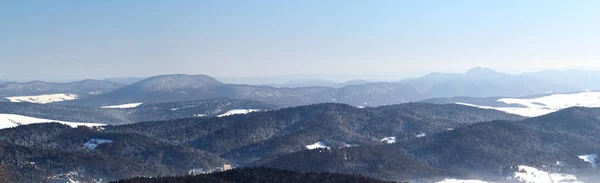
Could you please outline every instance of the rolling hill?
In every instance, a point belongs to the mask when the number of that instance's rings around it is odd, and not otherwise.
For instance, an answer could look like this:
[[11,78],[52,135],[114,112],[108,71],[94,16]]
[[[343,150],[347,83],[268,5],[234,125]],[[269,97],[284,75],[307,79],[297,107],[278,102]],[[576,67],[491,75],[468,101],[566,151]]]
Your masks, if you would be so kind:
[[83,99],[60,102],[61,105],[74,105],[96,107],[136,103],[176,102],[176,101],[199,100],[211,98],[219,98],[223,97],[235,99],[242,99],[253,100],[281,106],[294,106],[328,102],[342,102],[354,105],[360,105],[375,106],[387,104],[395,104],[421,100],[425,97],[406,85],[398,83],[367,83],[355,85],[351,84],[338,89],[331,87],[321,87],[317,86],[292,88],[248,85],[242,85],[224,84],[208,76],[202,75],[162,75],[148,78],[106,94]]
[[[270,110],[277,109],[277,106],[249,100],[236,100],[224,98],[189,101],[164,103],[144,104],[134,108],[116,109],[107,109],[77,106],[54,105],[25,103],[4,103],[0,102],[0,115],[9,116],[13,116],[17,115],[32,118],[30,119],[10,117],[5,119],[12,119],[14,122],[26,124],[33,122],[44,122],[57,121],[98,123],[107,124],[126,124],[143,121],[153,121],[168,120],[184,118],[215,117],[233,111],[242,109],[263,110]],[[13,122],[7,121],[0,123],[0,126],[14,126]]]
[[[56,102],[66,100],[64,99],[71,100],[79,98],[85,98],[110,92],[124,86],[123,84],[97,80],[85,80],[81,81],[65,83],[58,83],[38,81],[34,81],[25,83],[9,82],[0,84],[0,97],[2,97],[2,101],[16,101],[37,103]],[[5,97],[13,97],[15,98],[10,100]],[[53,93],[56,96],[52,96]],[[59,98],[54,100],[53,98]]]

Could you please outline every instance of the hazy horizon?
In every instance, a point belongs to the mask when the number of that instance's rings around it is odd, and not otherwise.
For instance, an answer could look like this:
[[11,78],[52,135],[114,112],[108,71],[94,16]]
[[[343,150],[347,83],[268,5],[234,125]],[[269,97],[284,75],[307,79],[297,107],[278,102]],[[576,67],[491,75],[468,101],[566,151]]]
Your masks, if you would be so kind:
[[173,73],[204,74],[218,78],[229,77],[256,77],[307,74],[320,75],[376,75],[382,73],[395,73],[397,80],[419,76],[432,72],[460,73],[474,67],[484,67],[511,74],[554,69],[558,70],[575,69],[600,70],[600,37],[594,35],[600,30],[600,25],[594,23],[600,18],[600,1],[578,1],[567,4],[562,1],[513,1],[489,2],[463,1],[381,1],[368,3],[359,1],[313,1],[291,2],[269,1],[177,1],[166,3],[159,1],[97,1],[91,2],[69,1],[54,2],[46,1],[25,1],[0,2],[0,17],[4,27],[0,36],[0,80],[17,81],[45,80],[54,81],[66,81],[115,77],[143,77]]
[[[224,83],[237,84],[269,85],[272,84],[285,84],[286,82],[298,80],[316,80],[331,81],[341,83],[354,80],[364,80],[372,82],[394,82],[409,79],[422,77],[434,73],[461,74],[468,72],[469,70],[478,68],[489,69],[502,73],[512,75],[549,71],[583,71],[600,72],[600,70],[582,69],[558,69],[536,70],[525,72],[505,72],[491,68],[475,66],[463,71],[451,72],[427,72],[411,75],[404,73],[384,73],[362,74],[330,74],[308,73],[289,74],[281,75],[249,76],[216,76],[208,75]],[[105,77],[106,78],[87,78],[65,79],[44,79],[18,80],[12,80],[0,78],[0,81],[7,82],[19,82],[19,83],[36,81],[55,82],[61,83],[64,82],[75,82],[89,79],[98,80],[124,79],[139,80],[154,76],[167,75],[177,75],[181,74],[188,75],[206,75],[201,73],[165,73],[161,74],[144,76]]]

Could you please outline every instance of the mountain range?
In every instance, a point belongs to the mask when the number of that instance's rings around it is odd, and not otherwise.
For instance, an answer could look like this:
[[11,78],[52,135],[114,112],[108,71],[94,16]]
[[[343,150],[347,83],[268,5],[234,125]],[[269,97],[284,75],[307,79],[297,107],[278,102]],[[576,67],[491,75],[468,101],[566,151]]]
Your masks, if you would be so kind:
[[73,94],[77,98],[84,98],[101,94],[108,93],[124,86],[123,84],[115,83],[106,81],[98,80],[83,80],[83,81],[64,83],[58,83],[39,81],[35,81],[24,83],[8,82],[0,84],[0,101],[10,101],[5,97],[24,96],[32,96],[52,94]]
[[[138,81],[127,85],[108,81],[90,80],[68,83],[49,83],[40,81],[25,83],[8,83],[0,84],[0,95],[5,97],[0,100],[7,101],[37,102],[44,99],[32,100],[34,95],[64,94],[63,99],[46,101],[64,105],[74,105],[96,107],[134,103],[147,103],[170,102],[216,98],[248,99],[285,107],[327,102],[334,102],[345,103],[357,106],[377,106],[419,101],[431,98],[456,97],[518,97],[530,95],[549,93],[565,93],[599,89],[593,84],[596,78],[600,78],[600,73],[592,71],[548,71],[515,75],[506,74],[483,68],[474,68],[464,73],[433,73],[417,78],[407,79],[396,82],[373,82],[362,80],[354,80],[343,83],[317,79],[294,80],[284,84],[267,86],[255,85],[225,84],[207,75],[164,75],[151,77],[144,79],[136,78],[128,81]],[[58,96],[38,96],[38,98],[50,98]],[[67,98],[70,94],[75,94],[75,98]],[[7,97],[14,97],[10,101]]]
[[[376,82],[357,80],[342,83],[319,80],[298,80],[276,86],[227,84],[205,75],[163,75],[131,80],[132,84],[123,84],[106,80],[89,80],[67,83],[32,82],[24,83],[1,83],[0,88],[4,100],[0,102],[0,181],[27,182],[58,182],[62,181],[103,182],[121,180],[127,182],[164,180],[159,178],[126,178],[139,177],[164,177],[169,180],[196,180],[233,181],[231,176],[275,180],[351,180],[449,183],[455,182],[594,182],[600,178],[597,164],[600,151],[600,108],[600,95],[593,81],[599,73],[591,71],[549,71],[511,75],[483,68],[474,68],[463,74],[437,73],[396,82]],[[190,174],[199,176],[171,177]],[[240,169],[217,173],[230,168]]]
[[[474,68],[464,73],[433,73],[417,78],[407,79],[396,82],[373,82],[362,80],[353,80],[342,83],[317,79],[301,79],[293,80],[283,84],[266,86],[262,85],[244,85],[223,83],[209,76],[203,75],[165,75],[150,77],[145,79],[137,78],[116,78],[104,80],[89,80],[67,83],[53,83],[38,81],[23,83],[16,83],[12,82],[0,84],[0,96],[4,96],[0,101],[18,101],[39,103],[46,102],[58,102],[58,104],[98,107],[131,103],[144,103],[169,102],[215,98],[248,99],[281,106],[294,106],[328,102],[337,102],[360,106],[377,106],[420,101],[430,98],[453,97],[518,97],[537,94],[550,93],[565,93],[599,89],[593,84],[596,78],[600,79],[600,72],[567,70],[568,71],[547,71],[514,75],[506,74],[483,68]],[[52,94],[63,94],[56,96],[43,96]],[[63,97],[55,100],[51,98]]]
[[349,85],[338,89],[330,87],[323,87],[315,86],[311,87],[289,88],[281,88],[266,86],[242,85],[224,84],[208,76],[202,75],[162,75],[148,78],[105,94],[78,100],[60,102],[57,104],[68,105],[76,105],[96,107],[129,103],[145,103],[168,102],[217,98],[225,97],[235,99],[248,99],[281,106],[293,106],[327,102],[338,102],[347,103],[355,105],[365,105],[372,106],[402,103],[424,99],[424,96],[415,91],[411,88],[403,84],[397,83],[370,83],[358,85]]

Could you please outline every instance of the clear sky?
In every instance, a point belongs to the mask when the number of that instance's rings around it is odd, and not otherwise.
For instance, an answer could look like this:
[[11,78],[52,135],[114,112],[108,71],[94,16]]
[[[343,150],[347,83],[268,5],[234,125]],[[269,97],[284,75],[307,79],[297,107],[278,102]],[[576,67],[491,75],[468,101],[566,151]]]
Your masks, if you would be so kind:
[[6,0],[0,2],[0,80],[73,79],[155,75],[172,73],[205,74],[216,76],[258,76],[306,73],[325,74],[354,74],[399,73],[409,76],[431,72],[462,72],[472,67],[481,66],[514,73],[547,69],[587,69],[600,70],[600,1],[596,0],[480,0],[438,0],[376,0],[296,0],[236,0],[192,0],[188,1],[168,0]]

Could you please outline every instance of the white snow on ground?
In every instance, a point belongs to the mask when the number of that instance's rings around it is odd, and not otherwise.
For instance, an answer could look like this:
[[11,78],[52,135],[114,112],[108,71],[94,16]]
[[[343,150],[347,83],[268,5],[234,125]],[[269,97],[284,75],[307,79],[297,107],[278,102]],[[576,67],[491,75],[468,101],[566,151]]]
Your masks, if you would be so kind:
[[579,181],[578,181],[576,176],[566,174],[550,173],[531,167],[522,165],[518,167],[519,171],[514,173],[514,178],[522,182],[529,183],[584,183]]
[[598,157],[598,155],[596,154],[591,154],[589,155],[583,155],[577,156],[581,159],[591,164],[593,168],[597,167],[596,160]]
[[457,102],[456,104],[465,105],[469,106],[482,108],[487,109],[493,109],[523,116],[528,117],[532,117],[539,116],[558,111],[559,110],[571,107],[579,106],[588,107],[600,107],[600,92],[581,92],[583,93],[565,94],[554,94],[542,97],[529,99],[511,98],[503,98],[498,100],[498,102],[502,102],[508,104],[519,104],[526,107],[497,107],[483,106]]
[[127,103],[129,104],[124,104],[108,106],[102,106],[101,108],[115,109],[119,109],[134,108],[139,106],[144,103]]
[[36,103],[43,104],[57,102],[70,100],[74,100],[78,98],[78,95],[74,94],[61,93],[57,94],[47,94],[43,95],[27,96],[21,96],[5,97],[12,102],[21,102]]
[[468,180],[452,179],[447,179],[443,180],[435,183],[488,183],[490,182],[478,180]]
[[382,139],[381,140],[381,141],[388,144],[392,144],[396,143],[396,137],[386,137]]
[[72,127],[83,126],[93,127],[94,126],[103,126],[106,124],[94,123],[72,122],[61,121],[57,120],[45,119],[26,116],[13,114],[0,114],[0,129],[15,127],[21,125],[25,125],[39,123],[57,122],[63,124],[68,125]]
[[217,116],[217,117],[221,117],[233,115],[238,114],[248,114],[246,113],[261,111],[258,109],[232,109],[234,110],[230,110],[223,114]]
[[329,147],[323,142],[318,142],[316,143],[311,145],[307,145],[306,148],[310,150],[322,148],[329,149],[331,148]]
[[84,146],[85,147],[91,150],[95,150],[95,148],[99,145],[108,143],[112,143],[113,142],[112,140],[98,139],[91,139],[91,140],[83,144]]

